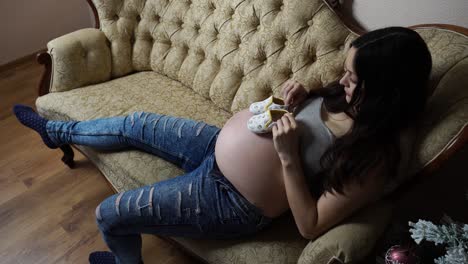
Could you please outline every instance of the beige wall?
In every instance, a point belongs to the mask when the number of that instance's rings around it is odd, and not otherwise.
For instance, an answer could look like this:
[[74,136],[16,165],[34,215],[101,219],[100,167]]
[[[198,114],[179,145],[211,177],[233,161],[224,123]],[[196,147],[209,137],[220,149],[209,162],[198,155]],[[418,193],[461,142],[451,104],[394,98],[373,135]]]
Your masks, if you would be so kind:
[[366,29],[370,30],[387,26],[409,26],[419,24],[435,23],[444,24],[452,24],[462,26],[468,28],[468,0],[378,0],[342,0],[343,4],[348,12],[352,13],[355,19]]
[[86,1],[87,0],[0,0],[0,34],[1,38],[0,45],[0,66],[46,47],[47,42],[54,38],[81,28],[94,27],[94,19]]

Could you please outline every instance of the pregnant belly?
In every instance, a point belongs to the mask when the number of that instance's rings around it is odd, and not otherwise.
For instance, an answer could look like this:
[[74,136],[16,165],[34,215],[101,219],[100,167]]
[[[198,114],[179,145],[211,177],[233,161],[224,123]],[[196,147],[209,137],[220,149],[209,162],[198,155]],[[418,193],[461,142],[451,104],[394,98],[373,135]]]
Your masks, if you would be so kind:
[[247,128],[247,121],[252,115],[247,109],[234,115],[225,125],[222,129],[218,137],[215,149],[216,160],[220,170],[245,198],[263,211],[264,215],[271,217],[276,217],[288,209],[288,205],[282,175],[281,164],[273,144],[271,133],[265,134],[257,134],[250,132]]

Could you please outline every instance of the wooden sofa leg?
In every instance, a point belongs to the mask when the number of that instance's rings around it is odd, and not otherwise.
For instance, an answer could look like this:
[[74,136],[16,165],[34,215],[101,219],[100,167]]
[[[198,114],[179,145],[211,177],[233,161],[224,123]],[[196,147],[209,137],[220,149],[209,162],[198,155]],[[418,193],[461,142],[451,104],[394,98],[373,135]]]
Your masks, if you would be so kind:
[[74,158],[74,154],[73,150],[70,145],[63,145],[59,147],[63,152],[64,154],[61,160],[70,168],[72,169],[75,167]]

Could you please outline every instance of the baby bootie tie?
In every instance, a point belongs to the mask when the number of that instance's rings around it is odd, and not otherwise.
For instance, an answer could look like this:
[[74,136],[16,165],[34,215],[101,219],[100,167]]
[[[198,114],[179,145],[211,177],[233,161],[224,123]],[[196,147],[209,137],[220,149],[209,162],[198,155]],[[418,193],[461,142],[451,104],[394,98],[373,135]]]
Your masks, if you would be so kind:
[[281,109],[274,109],[272,110],[267,110],[266,112],[256,115],[253,116],[248,120],[247,127],[249,130],[255,133],[266,133],[271,132],[272,128],[276,123],[277,120],[281,118],[284,114],[288,113],[288,111]]
[[31,107],[24,105],[18,104],[14,106],[13,111],[18,120],[24,125],[36,131],[42,138],[44,142],[49,148],[54,149],[59,147],[56,144],[52,142],[47,133],[46,129],[46,125],[48,120],[42,117],[34,111]]
[[95,251],[97,252],[92,252],[89,256],[89,263],[92,264],[114,264],[116,263],[114,254],[112,252],[102,251]]
[[280,110],[280,109],[284,110],[288,110],[288,106],[284,103],[283,99],[272,96],[262,101],[253,103],[249,106],[249,111],[255,115],[263,113],[267,111],[268,110]]

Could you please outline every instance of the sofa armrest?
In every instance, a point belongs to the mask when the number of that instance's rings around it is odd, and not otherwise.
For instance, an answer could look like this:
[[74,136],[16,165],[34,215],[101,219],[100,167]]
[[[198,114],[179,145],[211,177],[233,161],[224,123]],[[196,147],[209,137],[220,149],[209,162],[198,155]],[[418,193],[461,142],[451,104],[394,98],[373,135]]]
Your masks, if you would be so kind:
[[313,241],[310,241],[303,251],[298,261],[298,264],[309,264],[313,263],[328,264],[360,263],[371,253],[380,237],[388,225],[391,218],[393,205],[390,201],[382,200],[363,209],[344,221]]
[[90,29],[82,29],[62,36],[51,41],[47,44],[48,52],[52,58],[52,71],[51,82],[49,92],[58,92],[70,90],[86,85],[106,81],[111,78],[111,55],[106,36],[98,29]]

